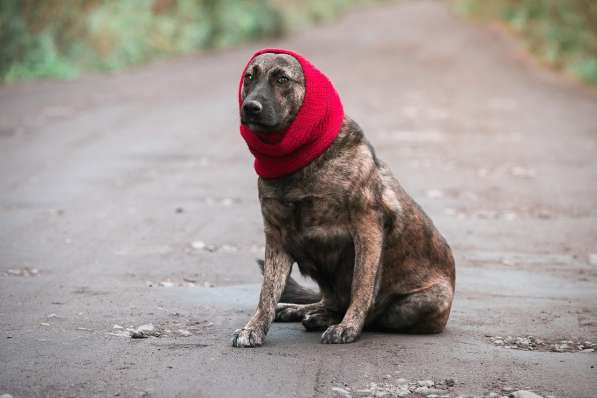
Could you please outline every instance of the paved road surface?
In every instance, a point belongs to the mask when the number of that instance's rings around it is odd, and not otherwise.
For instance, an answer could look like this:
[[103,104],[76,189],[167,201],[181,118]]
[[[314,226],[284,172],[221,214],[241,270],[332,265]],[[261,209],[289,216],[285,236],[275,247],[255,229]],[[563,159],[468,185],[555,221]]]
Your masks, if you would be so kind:
[[[450,395],[502,393],[502,387],[527,388],[541,394],[562,397],[594,397],[597,393],[596,352],[553,352],[549,350],[578,351],[577,341],[597,342],[597,255],[597,202],[597,96],[532,68],[521,60],[511,42],[485,28],[451,16],[442,2],[420,1],[355,11],[337,23],[276,42],[157,63],[108,76],[89,76],[73,82],[40,82],[0,88],[0,392],[19,397],[93,396],[324,397],[360,389],[398,392],[401,381],[455,379]],[[232,349],[230,333],[245,323],[256,305],[260,280],[254,261],[262,250],[263,241],[252,160],[237,131],[235,92],[239,71],[253,49],[262,45],[286,46],[304,53],[332,77],[343,98],[347,113],[357,120],[408,191],[420,202],[452,244],[458,264],[457,296],[447,332],[434,336],[365,334],[359,342],[344,346],[320,346],[318,334],[304,332],[299,324],[274,324],[265,346],[258,349]],[[546,340],[533,352],[493,344],[492,337],[529,335]],[[148,323],[170,331],[161,337],[138,340],[120,336],[125,328]]]

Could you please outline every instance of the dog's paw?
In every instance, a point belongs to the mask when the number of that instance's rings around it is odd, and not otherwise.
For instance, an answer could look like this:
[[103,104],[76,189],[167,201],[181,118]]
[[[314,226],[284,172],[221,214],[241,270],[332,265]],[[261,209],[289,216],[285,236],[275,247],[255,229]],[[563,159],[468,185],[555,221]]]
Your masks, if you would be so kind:
[[322,335],[321,339],[321,343],[326,344],[344,344],[353,342],[357,339],[359,335],[359,331],[354,327],[337,324],[329,327]]
[[257,347],[262,345],[264,339],[262,335],[255,330],[250,328],[244,328],[242,329],[238,329],[233,333],[232,342],[232,346],[241,348],[252,347]]
[[277,322],[297,322],[301,321],[304,315],[304,311],[295,305],[289,304],[280,304],[276,307],[276,311],[275,320]]

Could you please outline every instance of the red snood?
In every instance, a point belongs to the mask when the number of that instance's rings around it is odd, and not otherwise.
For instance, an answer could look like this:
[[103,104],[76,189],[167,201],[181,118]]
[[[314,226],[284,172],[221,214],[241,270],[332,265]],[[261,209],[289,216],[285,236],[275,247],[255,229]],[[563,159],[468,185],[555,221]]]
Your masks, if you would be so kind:
[[241,123],[240,132],[255,158],[254,166],[258,175],[265,178],[275,178],[290,174],[304,167],[324,152],[332,143],[338,134],[343,122],[343,108],[338,94],[329,79],[306,59],[297,53],[288,50],[268,48],[257,51],[249,60],[242,72],[239,87],[239,104],[242,108],[242,99],[241,94],[244,75],[249,63],[257,56],[264,53],[279,53],[291,55],[301,64],[305,81],[305,93],[303,102],[295,118],[285,130],[268,134],[267,140]]

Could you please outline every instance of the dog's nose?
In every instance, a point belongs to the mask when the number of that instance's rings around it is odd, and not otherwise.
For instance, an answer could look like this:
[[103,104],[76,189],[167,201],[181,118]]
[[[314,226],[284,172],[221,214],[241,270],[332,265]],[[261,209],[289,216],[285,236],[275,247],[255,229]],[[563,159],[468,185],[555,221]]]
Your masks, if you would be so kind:
[[263,108],[261,103],[257,101],[253,100],[249,100],[251,101],[246,101],[243,105],[243,109],[245,113],[249,116],[255,116],[260,114]]

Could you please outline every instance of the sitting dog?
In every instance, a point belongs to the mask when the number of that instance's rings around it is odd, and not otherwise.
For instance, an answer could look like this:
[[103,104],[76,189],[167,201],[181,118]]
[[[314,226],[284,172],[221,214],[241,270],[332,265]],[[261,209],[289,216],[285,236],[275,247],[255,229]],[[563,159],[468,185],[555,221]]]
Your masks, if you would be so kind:
[[[344,114],[340,98],[328,78],[301,55],[284,49],[263,49],[252,55],[242,74],[238,92],[242,135],[254,156],[265,235],[265,259],[263,263],[263,282],[257,310],[245,327],[234,332],[232,342],[234,347],[253,347],[262,345],[272,321],[300,321],[306,329],[324,331],[320,342],[332,344],[354,342],[364,329],[406,333],[439,333],[444,329],[450,313],[455,283],[455,269],[451,249],[425,213],[403,189],[387,167],[377,156],[358,125]],[[295,261],[302,274],[313,279],[319,287],[319,293],[303,288],[289,277]]]

